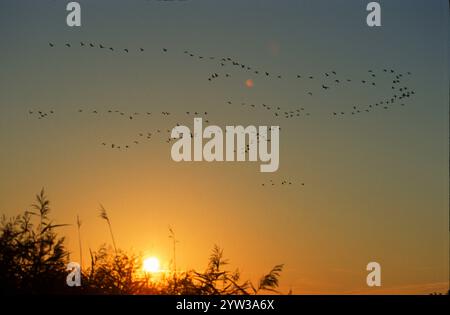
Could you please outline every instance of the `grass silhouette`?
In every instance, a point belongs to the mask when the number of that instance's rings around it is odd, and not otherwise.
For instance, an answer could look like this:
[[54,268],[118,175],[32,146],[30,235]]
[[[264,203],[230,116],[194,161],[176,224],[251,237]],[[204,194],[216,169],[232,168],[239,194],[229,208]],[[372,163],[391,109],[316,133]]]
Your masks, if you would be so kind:
[[110,233],[114,248],[114,249],[117,255],[117,247],[115,241],[114,235],[112,230],[111,223],[107,214],[106,209],[102,206],[104,205],[100,205],[100,218],[104,219],[107,223],[109,228]]

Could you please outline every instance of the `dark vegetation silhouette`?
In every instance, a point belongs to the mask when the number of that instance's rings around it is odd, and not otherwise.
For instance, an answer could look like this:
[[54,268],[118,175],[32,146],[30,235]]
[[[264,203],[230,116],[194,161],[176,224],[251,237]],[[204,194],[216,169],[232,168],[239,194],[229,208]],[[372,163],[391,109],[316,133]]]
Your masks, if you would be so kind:
[[61,284],[65,284],[66,273],[65,269],[69,254],[64,245],[64,237],[60,237],[55,233],[56,228],[63,226],[54,224],[49,218],[50,204],[42,190],[36,197],[37,203],[31,206],[32,210],[12,218],[8,219],[3,215],[1,219],[0,236],[0,287],[1,293],[55,293],[61,290]]
[[[283,265],[277,265],[256,284],[248,280],[242,280],[239,270],[227,271],[228,260],[224,258],[223,250],[215,245],[210,256],[206,270],[202,272],[193,270],[177,271],[175,263],[175,245],[177,241],[173,229],[169,228],[170,237],[173,241],[174,260],[172,270],[155,276],[142,270],[142,256],[132,253],[128,253],[116,247],[110,219],[102,205],[99,216],[107,221],[114,247],[103,245],[96,251],[90,250],[90,266],[81,270],[81,287],[69,287],[65,282],[69,273],[66,269],[70,260],[70,253],[64,245],[65,238],[57,234],[57,229],[68,225],[64,224],[54,224],[50,217],[50,204],[43,189],[36,197],[36,203],[17,217],[7,218],[3,214],[0,224],[0,295],[19,294],[149,294],[172,295],[245,295],[272,292],[276,294]],[[80,232],[81,222],[77,216],[77,227]]]

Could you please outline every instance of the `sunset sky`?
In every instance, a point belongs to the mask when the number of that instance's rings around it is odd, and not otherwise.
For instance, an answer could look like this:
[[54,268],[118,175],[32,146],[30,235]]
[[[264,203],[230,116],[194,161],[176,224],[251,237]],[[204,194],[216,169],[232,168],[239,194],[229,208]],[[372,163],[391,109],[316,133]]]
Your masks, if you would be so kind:
[[[449,126],[448,1],[382,1],[382,27],[371,28],[366,25],[366,1],[309,1],[291,0],[81,1],[82,26],[71,28],[66,25],[66,1],[1,0],[0,5],[0,213],[11,217],[28,208],[43,186],[52,204],[52,216],[56,222],[73,224],[60,230],[66,237],[72,260],[79,261],[76,216],[80,215],[84,261],[88,263],[89,251],[111,241],[107,225],[99,217],[100,203],[107,209],[118,247],[158,257],[166,267],[173,255],[168,227],[174,228],[177,240],[177,269],[204,269],[214,243],[223,247],[232,268],[240,267],[243,278],[257,279],[276,264],[285,263],[280,285],[282,292],[304,293],[425,293],[448,290],[449,268]],[[195,112],[206,112],[211,125],[280,125],[280,167],[276,173],[260,173],[259,162],[173,162],[166,134],[178,123],[192,127]],[[392,76],[383,69],[403,74],[400,83],[416,93],[386,110],[381,107],[352,116],[350,112],[392,97]],[[382,288],[366,287],[366,266],[371,260],[382,264]],[[288,119],[272,114],[275,107],[288,111],[304,108],[301,116]],[[229,57],[253,68],[250,72],[228,64],[220,66],[220,59]],[[338,84],[323,74],[335,71]],[[50,113],[43,119],[38,119],[37,111]],[[219,79],[208,80],[212,73],[220,73]],[[111,149],[112,143],[130,149]],[[292,181],[292,185],[281,185],[282,180]]]

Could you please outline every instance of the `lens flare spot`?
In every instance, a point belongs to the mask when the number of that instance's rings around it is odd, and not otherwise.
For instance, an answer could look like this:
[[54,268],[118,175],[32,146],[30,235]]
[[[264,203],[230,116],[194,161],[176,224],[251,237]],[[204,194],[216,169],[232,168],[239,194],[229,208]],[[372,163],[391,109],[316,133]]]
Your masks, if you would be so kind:
[[249,88],[253,88],[254,86],[254,81],[252,79],[248,79],[245,81],[245,85]]

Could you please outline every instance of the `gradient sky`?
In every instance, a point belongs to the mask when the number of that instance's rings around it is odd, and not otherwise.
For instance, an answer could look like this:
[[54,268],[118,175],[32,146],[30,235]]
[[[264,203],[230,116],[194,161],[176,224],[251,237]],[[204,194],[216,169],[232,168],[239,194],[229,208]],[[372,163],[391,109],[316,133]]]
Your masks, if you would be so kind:
[[[275,264],[285,263],[280,289],[297,293],[423,293],[448,290],[449,269],[448,154],[448,70],[448,1],[382,1],[382,28],[369,28],[366,24],[366,1],[194,0],[167,2],[138,0],[130,1],[79,1],[82,7],[82,28],[69,28],[65,23],[67,1],[0,0],[0,212],[12,216],[28,208],[40,188],[44,186],[52,203],[54,220],[61,223],[75,223],[77,213],[81,216],[84,254],[110,240],[106,224],[98,217],[100,202],[107,209],[119,247],[156,256],[167,266],[172,254],[167,226],[173,227],[179,240],[176,263],[180,269],[204,269],[213,244],[222,246],[233,267],[240,267],[244,278],[256,279]],[[171,128],[178,122],[191,126],[193,119],[185,111],[208,111],[211,122],[220,125],[281,125],[280,168],[276,173],[259,173],[259,163],[174,163],[170,157],[170,145],[156,138],[124,151],[106,149],[101,143],[128,143],[138,139],[138,133]],[[412,72],[403,82],[417,93],[405,106],[371,112],[366,115],[334,117],[331,113],[351,110],[352,106],[373,104],[391,94],[391,80],[381,72],[385,67],[401,73]],[[260,70],[283,75],[283,79],[269,79],[227,66],[230,79],[206,80],[213,73],[223,70],[213,61],[200,61],[183,54],[184,49],[205,56],[231,57]],[[335,70],[339,76],[360,80],[367,77],[369,68],[378,74],[376,89],[355,82],[323,92],[318,83],[295,79],[297,73],[323,78],[323,73]],[[303,106],[310,116],[297,119],[279,119],[261,109],[254,110],[241,106],[241,102],[274,105],[289,109]],[[382,289],[369,289],[365,283],[367,262],[378,261],[382,267]],[[64,229],[74,261],[78,259],[76,225]],[[130,112],[153,112],[152,118],[139,116],[131,121],[105,112],[109,109]],[[79,46],[80,41],[131,50],[129,54]],[[262,182],[292,180],[292,187],[261,187]],[[27,111],[56,111],[51,118],[39,120]],[[172,112],[168,119],[156,114],[162,111]],[[252,89],[244,84],[249,78],[255,83]],[[79,108],[101,114],[78,113]]]

